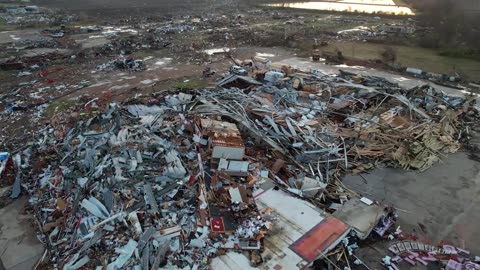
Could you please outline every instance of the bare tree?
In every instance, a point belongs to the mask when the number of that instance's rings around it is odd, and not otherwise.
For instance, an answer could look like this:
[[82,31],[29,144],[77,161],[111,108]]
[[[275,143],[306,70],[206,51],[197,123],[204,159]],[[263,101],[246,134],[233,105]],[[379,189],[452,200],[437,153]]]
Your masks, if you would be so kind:
[[384,51],[382,54],[383,61],[386,63],[389,63],[394,64],[397,59],[397,54],[396,50],[392,47],[385,47]]

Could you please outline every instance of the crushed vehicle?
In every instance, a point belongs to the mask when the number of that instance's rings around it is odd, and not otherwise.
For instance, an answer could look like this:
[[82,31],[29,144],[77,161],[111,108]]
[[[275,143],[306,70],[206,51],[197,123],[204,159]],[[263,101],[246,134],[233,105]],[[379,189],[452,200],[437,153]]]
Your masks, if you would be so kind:
[[244,68],[240,66],[236,65],[232,66],[231,66],[229,70],[231,73],[242,76],[246,76],[248,75],[248,71]]

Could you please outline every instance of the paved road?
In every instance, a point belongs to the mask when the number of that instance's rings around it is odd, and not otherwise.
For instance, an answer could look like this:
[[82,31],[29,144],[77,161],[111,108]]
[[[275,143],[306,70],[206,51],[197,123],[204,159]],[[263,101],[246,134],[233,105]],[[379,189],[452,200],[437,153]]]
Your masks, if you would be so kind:
[[[384,168],[377,169],[369,174],[362,174],[367,183],[359,176],[347,176],[343,181],[346,186],[363,194],[372,199],[393,205],[398,208],[399,220],[397,224],[401,226],[402,231],[406,233],[415,233],[422,241],[437,244],[444,242],[467,249],[475,255],[480,256],[480,237],[478,224],[480,224],[480,163],[469,159],[468,154],[463,151],[450,156],[423,173],[409,172],[400,169]],[[387,250],[389,243],[378,243],[377,250],[365,248],[358,252],[360,257],[371,267],[382,267],[378,264],[384,255],[391,255]],[[402,263],[401,268],[410,269],[408,264]]]
[[0,265],[0,270],[28,270],[33,268],[43,251],[43,246],[36,237],[35,229],[30,222],[31,216],[24,213],[24,206],[27,201],[27,197],[22,197],[0,210],[0,259],[3,265]]

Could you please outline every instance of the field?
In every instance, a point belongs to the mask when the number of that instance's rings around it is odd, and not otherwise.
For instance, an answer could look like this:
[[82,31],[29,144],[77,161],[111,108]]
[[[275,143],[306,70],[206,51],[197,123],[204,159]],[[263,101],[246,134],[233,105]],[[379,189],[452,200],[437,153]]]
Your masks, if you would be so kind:
[[264,3],[279,2],[283,2],[285,1],[271,0],[186,0],[182,1],[160,0],[137,0],[133,1],[129,0],[70,0],[66,1],[62,0],[33,0],[33,2],[37,4],[54,8],[64,8],[72,10],[89,12],[90,13],[96,13],[116,11],[123,12],[124,16],[127,8],[130,15],[140,13],[144,15],[147,13],[161,13],[165,14],[181,12],[187,10],[193,14],[199,14],[206,10],[210,12],[214,12],[218,9],[249,7]]
[[397,54],[397,59],[396,63],[404,66],[420,68],[430,72],[439,73],[445,73],[450,74],[454,72],[457,72],[468,80],[479,81],[480,79],[480,61],[472,60],[465,58],[456,58],[440,56],[438,51],[435,50],[416,47],[388,45],[349,41],[340,41],[342,42],[331,43],[325,50],[329,51],[340,50],[345,56],[358,58],[366,60],[371,59],[381,59],[381,55],[387,46],[394,48]]

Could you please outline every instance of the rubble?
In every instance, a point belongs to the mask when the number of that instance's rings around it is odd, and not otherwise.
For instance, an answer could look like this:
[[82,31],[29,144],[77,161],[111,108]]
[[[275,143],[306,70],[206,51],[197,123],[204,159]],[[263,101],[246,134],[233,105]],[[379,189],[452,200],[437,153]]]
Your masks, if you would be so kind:
[[[5,59],[0,64],[4,70],[16,69],[14,76],[22,80],[13,90],[0,97],[6,111],[0,115],[3,122],[21,118],[25,110],[35,110],[34,120],[39,118],[53,101],[91,85],[102,86],[85,80],[75,82],[62,80],[75,74],[65,72],[83,63],[91,73],[114,70],[143,71],[146,63],[133,55],[144,49],[168,48],[168,54],[181,50],[193,53],[187,57],[203,65],[205,79],[217,74],[205,65],[228,56],[236,63],[213,87],[184,92],[164,91],[145,98],[140,94],[125,103],[116,103],[106,96],[71,99],[62,111],[54,111],[49,123],[24,139],[35,139],[10,153],[0,155],[2,185],[12,186],[7,195],[12,199],[26,193],[38,227],[38,236],[47,249],[39,265],[52,269],[158,269],[228,269],[221,257],[238,262],[245,260],[247,266],[275,268],[279,264],[291,270],[321,264],[350,268],[355,264],[365,264],[353,253],[367,238],[400,239],[395,227],[396,216],[392,208],[361,196],[345,187],[340,180],[343,175],[364,173],[378,166],[389,166],[425,171],[446,154],[456,152],[469,137],[469,123],[478,117],[473,98],[451,97],[428,86],[405,89],[382,78],[342,72],[337,76],[285,66],[276,66],[268,59],[257,56],[242,62],[231,58],[233,46],[223,47],[235,37],[224,24],[231,24],[241,33],[251,33],[239,19],[211,16],[125,26],[91,26],[72,29],[65,28],[42,31],[42,39],[16,41],[10,49],[17,50],[66,47],[73,35],[95,33],[106,40],[106,44],[94,49],[86,48],[60,56],[58,52],[29,58],[20,56]],[[176,45],[181,35],[196,32],[212,34],[207,42]],[[411,263],[425,264],[431,257],[420,254],[403,256]],[[383,262],[392,269],[399,259],[387,257]],[[69,66],[54,66],[55,59],[72,62]],[[157,81],[142,77],[141,84],[150,85]],[[282,18],[294,23],[304,22],[303,18]],[[256,38],[267,31],[263,29],[252,37]],[[127,84],[109,90],[131,87]],[[453,257],[448,258],[458,263],[465,263]],[[253,38],[246,37],[234,45]]]
[[109,71],[115,69],[121,69],[119,70],[126,69],[132,71],[141,71],[145,68],[143,60],[135,59],[133,57],[129,52],[121,52],[116,58],[116,59],[103,64],[97,66],[96,69],[98,71]]
[[[217,256],[234,256],[231,252],[245,253],[252,266],[281,264],[296,267],[322,262],[351,268],[350,263],[364,263],[352,253],[361,241],[375,234],[381,237],[398,234],[391,233],[396,217],[392,209],[378,204],[349,190],[342,185],[340,177],[346,173],[361,173],[381,164],[409,169],[426,170],[444,154],[458,151],[461,139],[469,136],[462,117],[477,113],[472,105],[473,99],[450,97],[430,87],[404,89],[381,78],[343,72],[337,77],[297,71],[282,78],[259,81],[247,76],[232,75],[223,80],[216,89],[204,89],[166,94],[145,105],[139,99],[123,104],[110,103],[107,99],[93,99],[73,107],[53,118],[48,126],[36,133],[34,145],[16,156],[17,179],[12,197],[18,196],[20,186],[27,192],[39,227],[39,237],[48,249],[42,260],[43,264],[67,269],[90,268],[120,269],[127,266],[142,269],[163,267],[167,269],[207,269],[210,263],[218,265]],[[404,260],[425,264],[430,257],[408,257]],[[288,247],[294,252],[285,256],[276,255],[275,249],[284,250]],[[388,257],[383,263],[394,269],[395,260]],[[397,244],[390,249],[398,256],[403,244]],[[248,87],[234,88],[236,79],[246,83]],[[280,246],[265,245],[266,240]],[[290,230],[278,230],[294,225]]]
[[2,8],[3,12],[0,12],[0,19],[6,21],[7,24],[16,25],[20,25],[25,26],[42,24],[45,25],[53,23],[63,23],[71,21],[75,19],[74,16],[60,13],[54,11],[49,9],[31,5],[33,6],[13,6]]

